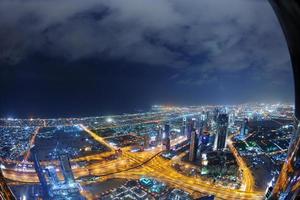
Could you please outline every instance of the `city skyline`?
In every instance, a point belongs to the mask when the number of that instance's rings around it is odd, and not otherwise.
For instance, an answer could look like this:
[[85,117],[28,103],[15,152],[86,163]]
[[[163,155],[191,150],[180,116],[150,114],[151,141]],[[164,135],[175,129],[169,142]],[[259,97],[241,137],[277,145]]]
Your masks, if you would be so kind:
[[293,136],[294,122],[294,106],[287,104],[249,104],[247,105],[217,106],[197,106],[177,107],[155,105],[150,111],[141,113],[78,118],[36,119],[0,119],[0,129],[1,167],[4,177],[14,182],[9,185],[16,198],[33,199],[40,197],[44,199],[68,199],[72,200],[83,199],[112,199],[116,197],[141,200],[147,198],[152,199],[163,198],[168,199],[183,197],[189,200],[201,198],[218,199],[222,198],[231,199],[261,199],[270,195],[267,191],[271,190],[287,155],[290,140]]
[[300,198],[300,101],[299,94],[300,22],[300,2],[296,0],[166,0],[160,1],[138,0],[51,0],[2,0],[0,7],[0,199],[9,200],[203,200],[295,200]]

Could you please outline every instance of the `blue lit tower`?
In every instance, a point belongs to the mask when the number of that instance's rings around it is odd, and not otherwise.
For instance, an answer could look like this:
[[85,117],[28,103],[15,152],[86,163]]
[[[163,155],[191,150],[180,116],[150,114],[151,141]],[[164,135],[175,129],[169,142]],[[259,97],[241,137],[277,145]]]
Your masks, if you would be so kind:
[[183,117],[182,129],[181,132],[183,136],[187,135],[187,121],[186,117]]
[[68,155],[66,154],[60,154],[59,157],[61,167],[65,182],[66,183],[74,183],[75,181],[71,167],[71,166]]
[[48,166],[50,167],[46,167],[46,170],[48,173],[49,180],[52,185],[56,185],[59,184],[60,180],[59,180],[57,175],[56,168],[53,166]]
[[234,112],[230,112],[229,117],[229,126],[233,126],[235,121],[235,113]]
[[249,127],[248,119],[246,117],[243,121],[240,132],[240,135],[241,139],[244,139],[248,133]]
[[44,199],[48,199],[50,198],[49,193],[49,189],[44,172],[43,173],[43,168],[42,168],[38,159],[37,154],[35,148],[33,148],[32,147],[31,152],[33,156],[33,160],[35,169],[39,179],[41,185],[43,197]]
[[224,150],[224,148],[226,148],[227,131],[228,125],[228,115],[226,114],[219,114],[217,118],[217,132],[215,140],[215,149],[218,150]]
[[73,174],[71,168],[70,162],[67,154],[63,154],[61,149],[58,150],[61,170],[64,177],[64,181],[59,180],[56,169],[56,165],[50,166],[41,166],[36,152],[35,148],[32,148],[31,151],[33,156],[34,164],[35,169],[42,187],[42,198],[45,200],[64,200],[81,200],[85,199],[81,195],[79,189],[79,185],[75,182]]
[[207,145],[208,139],[208,137],[204,135],[204,130],[206,126],[206,119],[204,114],[202,114],[199,119],[198,138],[197,145],[199,146],[197,147],[199,155],[201,155],[201,152],[204,146]]

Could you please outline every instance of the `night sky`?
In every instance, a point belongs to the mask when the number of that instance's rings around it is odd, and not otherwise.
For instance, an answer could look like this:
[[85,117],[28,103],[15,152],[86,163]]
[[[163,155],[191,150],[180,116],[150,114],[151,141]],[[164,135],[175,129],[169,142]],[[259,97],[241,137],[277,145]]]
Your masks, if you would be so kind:
[[253,102],[293,102],[294,96],[292,71],[287,47],[278,22],[267,0],[162,0],[158,1],[142,0],[17,0],[1,0],[0,5],[0,85],[1,89],[0,104],[1,117],[47,117],[90,116],[147,110],[154,104],[183,105],[218,104],[231,104]]

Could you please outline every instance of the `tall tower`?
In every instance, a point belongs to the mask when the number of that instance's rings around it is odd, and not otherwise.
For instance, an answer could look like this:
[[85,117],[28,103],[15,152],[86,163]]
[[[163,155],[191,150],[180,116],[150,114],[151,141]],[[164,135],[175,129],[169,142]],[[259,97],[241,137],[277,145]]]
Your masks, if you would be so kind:
[[167,151],[169,151],[171,147],[170,142],[170,126],[169,124],[165,124],[165,131],[164,129],[165,133],[164,138],[164,143]]
[[49,189],[44,172],[43,173],[43,168],[42,168],[38,159],[37,154],[35,148],[35,147],[31,149],[31,152],[33,156],[34,166],[35,169],[39,179],[41,185],[43,196],[44,199],[48,199],[50,198],[49,193]]
[[217,132],[215,140],[215,150],[224,150],[226,147],[227,132],[228,124],[228,115],[226,114],[219,114],[217,118]]
[[170,136],[170,125],[169,124],[165,124],[165,138],[169,138]]
[[190,146],[189,151],[189,161],[191,161],[191,162],[195,161],[197,155],[198,143],[198,137],[197,133],[195,129],[194,128],[191,134]]
[[163,129],[161,125],[159,125],[158,128],[157,134],[156,138],[157,144],[161,144],[163,135]]
[[187,139],[190,140],[191,138],[192,131],[196,128],[196,118],[193,118],[189,121],[187,129]]
[[235,121],[235,113],[234,112],[230,112],[229,115],[229,126],[233,126]]
[[186,136],[187,134],[187,121],[186,117],[183,117],[182,125],[182,129],[181,132],[183,136]]
[[248,133],[249,127],[248,119],[246,118],[245,118],[242,123],[242,124],[240,132],[240,137],[243,141],[244,140]]

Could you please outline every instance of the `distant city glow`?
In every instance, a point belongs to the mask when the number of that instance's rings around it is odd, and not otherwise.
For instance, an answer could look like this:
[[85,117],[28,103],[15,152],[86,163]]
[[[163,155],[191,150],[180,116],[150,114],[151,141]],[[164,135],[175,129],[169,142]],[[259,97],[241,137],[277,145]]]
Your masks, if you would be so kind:
[[[10,151],[0,151],[3,161],[0,168],[11,171],[4,174],[12,181],[31,183],[31,176],[33,172],[38,172],[46,177],[46,183],[49,187],[41,190],[37,187],[33,189],[36,196],[41,198],[43,190],[53,196],[83,195],[90,190],[80,186],[80,184],[98,188],[90,184],[105,182],[102,178],[102,174],[110,174],[116,178],[129,178],[151,174],[152,178],[146,177],[134,180],[141,185],[129,186],[124,183],[113,188],[119,188],[120,192],[127,189],[127,195],[134,195],[144,198],[148,195],[159,198],[163,191],[171,198],[178,196],[186,198],[191,184],[197,189],[211,192],[219,197],[226,195],[234,199],[245,197],[250,194],[257,199],[261,194],[254,188],[257,174],[255,170],[269,165],[267,158],[273,167],[268,172],[259,175],[261,180],[267,180],[265,187],[270,187],[274,185],[274,181],[269,182],[269,176],[276,177],[279,173],[279,164],[286,160],[288,145],[294,129],[293,123],[294,111],[291,105],[253,104],[255,105],[243,105],[221,106],[166,107],[157,105],[154,110],[145,113],[79,118],[37,119],[0,119],[1,124],[5,124],[0,129],[2,133],[0,143],[1,147]],[[39,155],[42,165],[31,164],[34,155]],[[184,191],[168,189],[173,182],[177,183]],[[211,190],[212,182],[220,193],[216,193]],[[64,155],[71,158],[72,162],[61,158]],[[66,177],[66,182],[59,179],[61,175]],[[36,148],[40,149],[38,154],[31,151]],[[110,194],[103,192],[104,196]],[[23,198],[22,192],[19,197]]]
[[109,117],[106,119],[106,122],[111,123],[113,122],[113,118]]

